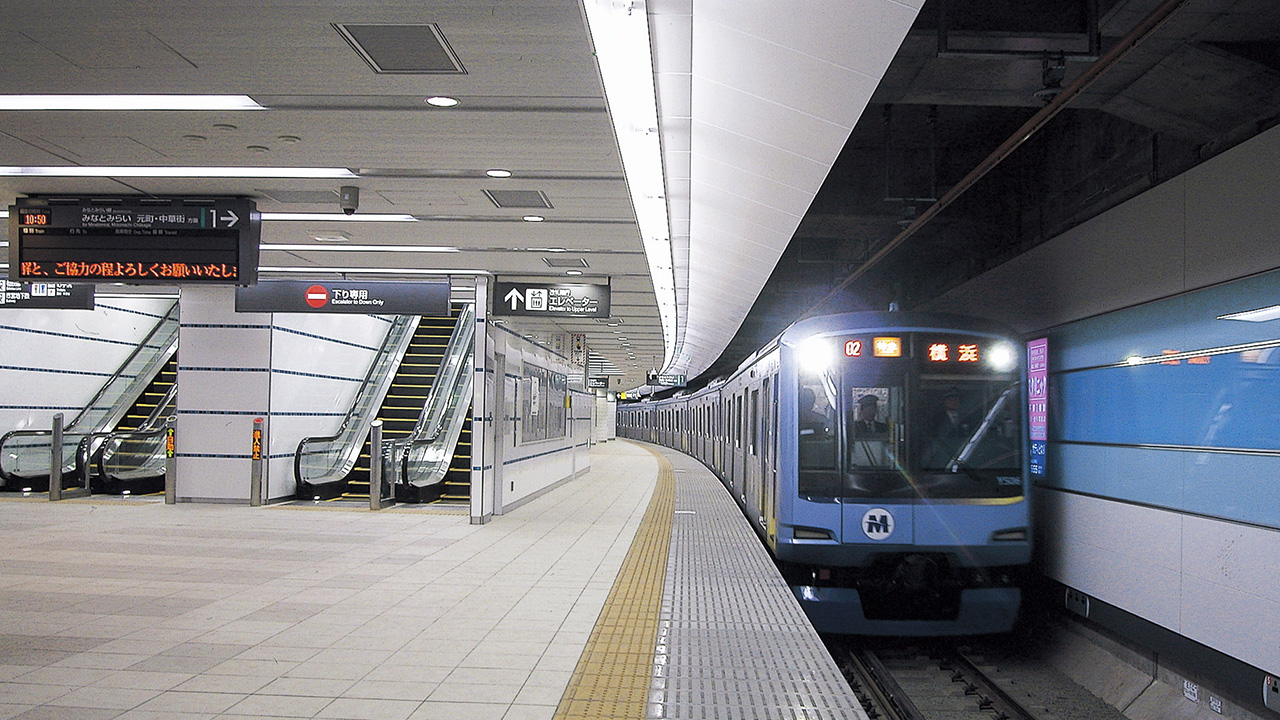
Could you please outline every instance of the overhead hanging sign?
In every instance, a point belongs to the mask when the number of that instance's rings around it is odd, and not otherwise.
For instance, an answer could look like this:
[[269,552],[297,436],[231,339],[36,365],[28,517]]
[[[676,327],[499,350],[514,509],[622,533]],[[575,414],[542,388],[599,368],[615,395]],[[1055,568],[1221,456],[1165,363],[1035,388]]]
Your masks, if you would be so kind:
[[687,383],[687,377],[683,374],[669,374],[649,373],[647,376],[647,384],[657,386],[684,387]]
[[608,389],[608,377],[593,377],[587,377],[587,388],[592,389]]
[[257,280],[261,220],[252,200],[237,198],[165,198],[143,197],[111,198],[51,197],[47,198],[19,198],[9,211],[10,275],[13,280],[39,282],[67,281],[165,285],[204,284],[250,285]]
[[598,284],[545,284],[496,281],[494,285],[494,315],[511,316],[568,317],[608,317],[610,313],[610,286]]
[[92,310],[95,305],[95,287],[90,284],[75,284],[62,282],[46,283],[22,283],[0,280],[0,309],[77,309]]
[[450,314],[451,282],[444,280],[413,282],[369,281],[361,282],[264,281],[249,287],[236,288],[235,307],[236,312],[327,313],[420,315],[446,317]]

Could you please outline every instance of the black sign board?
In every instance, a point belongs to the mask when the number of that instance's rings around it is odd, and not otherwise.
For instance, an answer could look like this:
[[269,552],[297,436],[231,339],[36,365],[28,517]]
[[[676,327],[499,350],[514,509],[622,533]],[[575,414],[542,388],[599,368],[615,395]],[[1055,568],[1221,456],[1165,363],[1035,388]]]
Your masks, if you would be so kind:
[[265,281],[250,287],[236,288],[235,311],[243,312],[397,314],[445,317],[450,314],[450,282],[446,280],[417,282],[355,281],[330,282],[296,281]]
[[587,377],[587,388],[594,389],[608,389],[608,377]]
[[154,285],[209,284],[249,285],[256,282],[260,235],[260,217],[251,199],[150,198],[138,197],[104,199],[51,197],[47,198],[21,198],[9,209],[10,277],[15,280],[38,282],[71,281],[99,281]]
[[567,317],[610,317],[610,286],[598,284],[545,284],[496,281],[494,285],[494,315],[514,316]]
[[44,283],[20,283],[0,280],[0,309],[78,309],[93,310],[95,305],[95,287],[90,284],[76,284],[60,282]]
[[649,373],[647,376],[647,384],[655,386],[684,387],[687,383],[687,376],[682,374],[667,374]]

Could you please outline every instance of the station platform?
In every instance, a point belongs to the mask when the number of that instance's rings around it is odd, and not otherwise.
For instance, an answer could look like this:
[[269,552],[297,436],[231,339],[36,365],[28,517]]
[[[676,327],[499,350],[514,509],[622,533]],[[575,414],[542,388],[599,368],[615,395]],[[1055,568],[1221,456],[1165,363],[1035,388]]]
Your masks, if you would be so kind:
[[788,718],[799,720],[866,717],[746,523],[710,471],[686,456],[624,440],[593,447],[592,471],[485,525],[471,525],[466,514],[444,509],[402,506],[382,511],[281,506],[168,505],[97,497],[59,502],[9,498],[0,507],[0,719],[131,720],[300,717],[363,720],[543,720],[580,718]]

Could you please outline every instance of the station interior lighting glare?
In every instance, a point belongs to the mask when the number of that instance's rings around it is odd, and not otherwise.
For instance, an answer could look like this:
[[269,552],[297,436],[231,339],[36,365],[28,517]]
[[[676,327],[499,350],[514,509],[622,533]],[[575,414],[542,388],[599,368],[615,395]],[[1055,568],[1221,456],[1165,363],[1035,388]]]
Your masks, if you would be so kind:
[[1232,320],[1252,322],[1264,322],[1277,319],[1280,319],[1280,305],[1273,305],[1267,307],[1246,311],[1234,313],[1218,316],[1217,319],[1224,320]]
[[797,360],[803,370],[809,373],[817,375],[827,371],[833,364],[835,357],[834,347],[829,339],[819,336],[813,336],[799,343],[795,351]]
[[101,177],[105,178],[132,177],[202,178],[353,178],[360,177],[347,168],[281,167],[212,167],[170,166],[68,166],[0,166],[0,176],[11,177],[35,176],[40,177]]
[[661,148],[647,13],[643,2],[616,3],[612,0],[586,0],[584,6],[626,177],[657,296],[662,325],[666,358],[664,367],[672,361],[676,338],[676,312],[674,271]]
[[1003,343],[995,346],[989,351],[987,360],[990,366],[995,370],[999,372],[1005,372],[1013,369],[1017,363],[1017,354],[1012,346]]
[[59,94],[55,95],[0,95],[0,110],[11,111],[208,111],[265,110],[266,108],[246,95],[178,95],[158,94],[110,95],[106,94],[94,95]]
[[276,212],[265,212],[260,214],[261,221],[289,221],[360,222],[418,222],[417,218],[409,214],[385,213],[357,213],[350,215],[342,213],[298,213]]
[[[357,245],[344,245],[326,246],[321,249],[326,252],[389,252],[412,253],[457,253],[462,251],[457,247],[449,246],[380,245],[359,244]],[[318,249],[316,245],[308,244],[283,244],[263,243],[259,245],[261,250],[284,251],[310,251]]]

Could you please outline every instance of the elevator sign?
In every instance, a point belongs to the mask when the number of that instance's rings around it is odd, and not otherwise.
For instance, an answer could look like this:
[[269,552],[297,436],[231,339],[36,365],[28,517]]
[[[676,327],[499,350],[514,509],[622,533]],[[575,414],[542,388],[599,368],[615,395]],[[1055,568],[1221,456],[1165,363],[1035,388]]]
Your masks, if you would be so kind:
[[597,284],[546,284],[507,282],[494,282],[494,315],[514,316],[567,317],[610,317],[610,286]]

